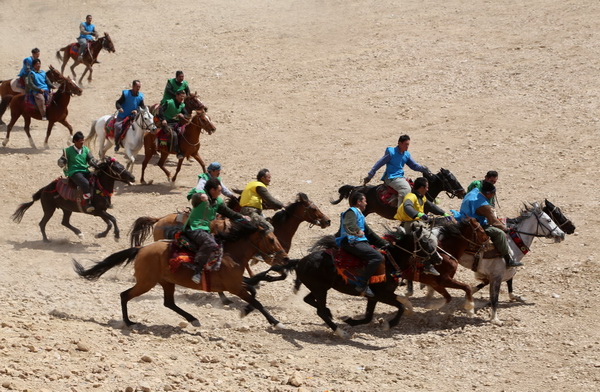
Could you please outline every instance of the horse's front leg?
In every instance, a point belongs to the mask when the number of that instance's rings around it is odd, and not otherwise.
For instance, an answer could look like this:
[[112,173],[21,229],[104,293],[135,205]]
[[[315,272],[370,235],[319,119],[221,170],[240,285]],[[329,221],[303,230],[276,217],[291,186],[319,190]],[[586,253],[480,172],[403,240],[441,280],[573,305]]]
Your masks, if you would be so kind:
[[170,172],[164,165],[169,155],[169,152],[161,152],[161,156],[157,164],[163,171],[167,177],[169,182],[171,182],[171,174]]
[[177,176],[180,171],[183,161],[183,159],[179,159],[178,162],[176,169],[175,175],[173,177],[171,181],[174,183],[175,183]]
[[31,148],[36,149],[38,149],[37,148],[33,139],[30,133],[30,131],[31,117],[27,116],[24,115],[24,129],[28,138],[29,143],[31,147]]
[[72,73],[73,77],[73,79],[76,79],[76,74],[74,69],[78,64],[79,66],[79,62],[76,58],[70,68],[70,69]]
[[89,72],[88,81],[90,84],[92,81],[93,68],[90,64],[89,68]]
[[84,237],[82,233],[79,229],[75,227],[70,224],[70,218],[72,214],[72,211],[67,210],[63,209],[63,214],[62,225],[66,227],[72,231],[81,239],[85,238]]
[[[73,128],[69,122],[67,121],[66,116],[66,114],[64,119],[58,121],[59,123],[68,129],[70,138],[69,136],[67,139],[67,145],[71,145],[70,144],[72,140],[73,132]],[[47,132],[46,139],[46,143],[47,143],[50,136],[50,133],[52,128],[50,127],[49,127]]]
[[113,226],[114,223],[115,229],[115,239],[119,239],[119,230],[116,223],[116,219],[106,211],[100,211],[98,214],[94,213],[94,215],[96,215],[102,218],[103,220],[107,225],[107,226],[106,230],[100,233],[96,234],[95,238],[102,238],[106,237],[108,233]]
[[49,149],[49,139],[53,126],[55,123],[55,121],[49,120],[48,119],[48,123],[46,135],[44,142],[44,147],[45,149]]
[[201,166],[204,173],[207,173],[204,161],[203,161],[198,152],[197,152],[191,156],[201,165]]

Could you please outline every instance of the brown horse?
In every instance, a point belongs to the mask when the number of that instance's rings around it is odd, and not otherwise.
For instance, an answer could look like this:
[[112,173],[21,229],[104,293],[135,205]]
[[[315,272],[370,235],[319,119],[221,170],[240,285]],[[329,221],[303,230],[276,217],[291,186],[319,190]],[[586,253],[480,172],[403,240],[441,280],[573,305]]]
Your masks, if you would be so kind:
[[80,85],[82,82],[83,78],[88,71],[89,73],[88,82],[92,81],[93,66],[97,61],[98,55],[103,48],[109,52],[115,52],[114,45],[108,33],[104,33],[104,36],[94,41],[88,42],[88,49],[84,52],[82,61],[79,61],[77,53],[71,52],[71,47],[78,44],[74,43],[70,44],[60,49],[56,53],[56,58],[63,62],[61,69],[61,73],[64,73],[65,68],[70,58],[75,62],[70,68],[74,79],[77,77],[74,69],[79,64],[83,63],[86,67],[79,80]]
[[[0,81],[0,125],[6,124],[2,121],[2,117],[6,110],[10,102],[13,97],[22,93],[22,92],[13,90],[11,85],[14,79],[10,79],[8,80]],[[63,78],[60,72],[53,67],[51,65],[46,73],[48,78],[52,83],[56,83]]]
[[281,323],[270,314],[256,298],[254,288],[243,281],[243,272],[248,261],[258,250],[266,257],[272,258],[277,265],[287,261],[287,255],[274,234],[263,225],[254,225],[247,222],[235,223],[230,232],[221,235],[224,245],[224,253],[220,269],[216,271],[205,271],[203,275],[210,281],[209,287],[194,283],[191,279],[194,270],[187,268],[179,268],[173,272],[169,265],[171,244],[167,242],[155,242],[142,248],[134,247],[113,254],[104,260],[87,269],[75,261],[74,266],[78,275],[93,282],[110,269],[123,263],[127,264],[134,260],[134,274],[136,282],[133,287],[121,293],[122,319],[128,327],[135,324],[129,319],[127,305],[128,301],[149,291],[158,283],[163,287],[164,295],[163,305],[182,316],[195,327],[200,325],[198,319],[177,306],[174,299],[175,284],[192,289],[208,291],[227,291],[239,297],[261,312],[272,326],[281,327]]
[[157,147],[156,139],[156,135],[148,132],[144,137],[145,158],[142,163],[142,173],[140,182],[145,185],[144,173],[149,161],[156,152],[160,152],[160,158],[157,164],[163,171],[166,175],[169,181],[175,182],[182,165],[184,159],[192,157],[201,165],[203,172],[206,172],[205,164],[199,155],[200,143],[200,135],[204,129],[210,135],[217,130],[207,113],[207,108],[204,106],[197,110],[178,138],[181,152],[185,158],[179,159],[175,174],[171,179],[171,173],[164,165],[169,155],[174,153],[166,146]]
[[[68,106],[72,95],[82,95],[82,89],[70,77],[66,78],[62,77],[58,81],[59,87],[52,95],[50,103],[47,107],[46,116],[48,120],[48,124],[46,136],[44,143],[45,148],[49,148],[48,142],[53,126],[57,121],[68,129],[71,136],[73,135],[73,128],[67,120],[68,110]],[[10,103],[11,119],[7,127],[7,132],[6,137],[1,144],[4,146],[8,145],[11,130],[19,117],[23,116],[25,124],[24,128],[30,144],[33,149],[37,148],[30,134],[30,128],[31,118],[42,121],[42,118],[36,106],[30,107],[26,106],[26,94],[20,94],[13,97]],[[71,142],[69,137],[67,143]]]

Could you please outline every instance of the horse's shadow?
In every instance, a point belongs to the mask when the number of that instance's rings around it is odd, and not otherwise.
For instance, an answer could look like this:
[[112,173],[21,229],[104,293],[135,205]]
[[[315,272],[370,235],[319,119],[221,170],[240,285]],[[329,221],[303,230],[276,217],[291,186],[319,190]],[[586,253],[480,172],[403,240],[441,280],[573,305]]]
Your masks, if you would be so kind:
[[161,195],[175,194],[179,195],[181,193],[181,189],[186,187],[182,185],[174,185],[171,183],[153,183],[149,184],[142,184],[135,186],[128,186],[124,188],[119,192],[124,193],[144,193],[155,192]]
[[17,241],[8,240],[7,243],[13,245],[14,249],[18,250],[22,249],[39,250],[50,251],[63,254],[66,253],[89,254],[97,254],[97,251],[102,245],[95,242],[86,244],[79,242],[75,242],[65,239],[61,239],[59,240],[54,240],[48,243],[42,240],[17,242]]
[[8,147],[2,147],[0,144],[0,154],[23,154],[27,155],[36,154],[41,154],[45,151],[43,149],[27,147],[16,148]]

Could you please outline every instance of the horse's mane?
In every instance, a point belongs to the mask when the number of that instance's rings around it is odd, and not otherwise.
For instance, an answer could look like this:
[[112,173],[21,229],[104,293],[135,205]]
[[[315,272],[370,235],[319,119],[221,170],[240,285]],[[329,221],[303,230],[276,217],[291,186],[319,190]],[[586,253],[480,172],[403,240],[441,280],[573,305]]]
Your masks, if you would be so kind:
[[445,224],[440,227],[440,231],[439,240],[448,239],[452,240],[461,236],[461,229],[465,226],[470,224],[466,220],[458,223],[453,223],[449,222]]
[[274,224],[279,224],[284,223],[288,219],[293,216],[293,212],[298,205],[307,201],[308,201],[307,195],[301,192],[297,194],[296,201],[287,206],[283,209],[274,214],[270,221]]
[[333,235],[326,235],[315,242],[311,248],[309,249],[310,253],[331,248],[338,248],[338,247],[335,241],[335,236]]
[[221,232],[216,234],[215,236],[219,241],[224,242],[235,242],[245,238],[261,229],[267,230],[268,228],[262,224],[258,224],[244,220],[239,222],[232,222],[231,228],[225,232]]

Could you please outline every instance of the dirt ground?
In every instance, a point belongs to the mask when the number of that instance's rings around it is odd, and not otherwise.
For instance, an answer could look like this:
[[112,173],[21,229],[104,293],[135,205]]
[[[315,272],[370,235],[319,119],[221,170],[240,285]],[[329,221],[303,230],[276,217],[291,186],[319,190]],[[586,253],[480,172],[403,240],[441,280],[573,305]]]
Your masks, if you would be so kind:
[[[378,323],[346,329],[354,335],[348,339],[336,338],[301,297],[292,293],[292,279],[261,286],[257,297],[287,328],[273,330],[258,312],[240,320],[241,300],[223,307],[214,294],[178,288],[176,302],[201,320],[197,329],[163,306],[159,287],[129,304],[130,318],[142,324],[133,328],[122,327],[119,293],[133,285],[130,267],[112,270],[94,284],[80,279],[71,268],[73,258],[88,265],[128,246],[125,234],[138,216],[161,216],[186,206],[185,194],[195,183],[199,165],[187,161],[174,187],[155,165],[145,172],[154,185],[118,186],[111,212],[117,218],[124,238],[93,238],[105,228],[101,220],[75,213],[71,221],[86,233],[83,241],[60,225],[60,212],[47,225],[52,244],[43,244],[38,226],[43,211],[37,202],[18,225],[9,216],[36,191],[61,174],[56,162],[69,134],[61,125],[55,126],[48,150],[31,150],[19,120],[6,147],[0,147],[1,187],[4,201],[0,214],[0,389],[26,391],[399,391],[596,391],[600,383],[598,290],[600,277],[596,180],[599,157],[600,11],[597,2],[587,0],[477,1],[331,1],[211,0],[201,2],[143,1],[0,1],[0,78],[14,77],[32,47],[40,47],[43,67],[59,65],[53,53],[77,37],[78,23],[91,13],[98,30],[112,35],[117,53],[101,52],[92,83],[83,82],[84,94],[71,100],[69,120],[76,129],[88,134],[91,120],[114,112],[114,102],[133,79],[140,79],[147,103],[159,102],[166,81],[180,68],[208,108],[218,132],[202,138],[201,154],[207,163],[218,160],[223,166],[223,181],[230,187],[243,187],[263,166],[272,169],[271,192],[282,201],[292,202],[298,192],[305,192],[335,223],[326,230],[301,225],[289,256],[299,258],[320,235],[333,233],[346,204],[330,205],[341,184],[357,184],[389,145],[394,145],[400,134],[409,133],[414,159],[436,171],[441,167],[452,170],[464,187],[491,169],[499,170],[500,215],[515,218],[523,203],[551,199],[577,224],[577,232],[558,245],[537,239],[515,279],[515,291],[528,300],[511,303],[503,285],[500,308],[501,328],[488,323],[487,290],[476,294],[477,315],[470,319],[462,309],[462,292],[453,291],[454,301],[439,311],[425,308],[424,289],[414,292],[415,314],[403,317],[398,327],[385,332]],[[329,305],[339,323],[342,316],[362,314],[366,300],[330,292]],[[33,121],[33,139],[42,147],[46,124]],[[395,310],[383,304],[376,309],[376,320],[389,319]],[[378,233],[391,223],[370,215],[367,220]],[[440,196],[442,209],[459,208],[459,201]],[[460,267],[459,279],[476,285],[473,274]],[[139,180],[140,165],[133,170]]]

